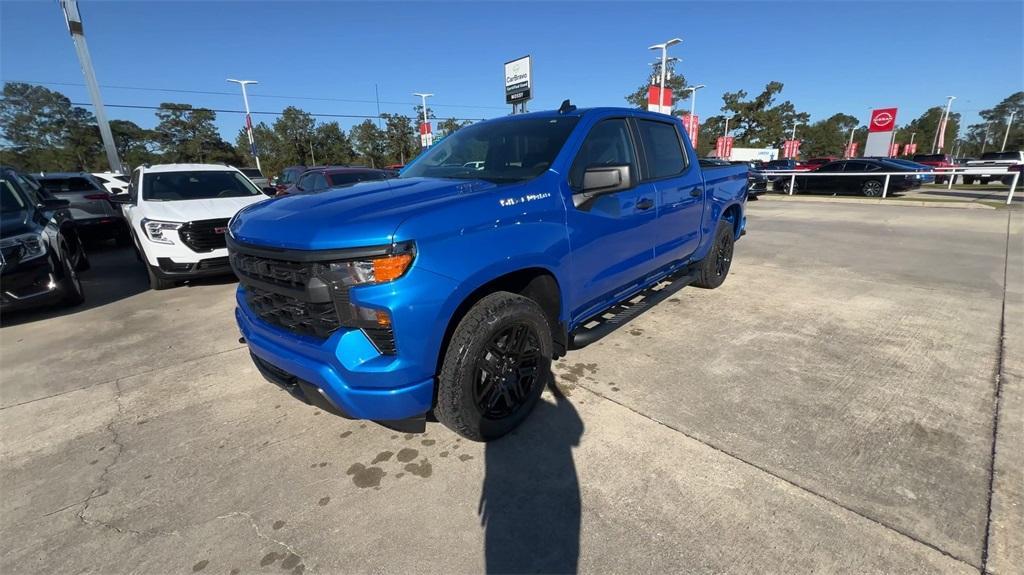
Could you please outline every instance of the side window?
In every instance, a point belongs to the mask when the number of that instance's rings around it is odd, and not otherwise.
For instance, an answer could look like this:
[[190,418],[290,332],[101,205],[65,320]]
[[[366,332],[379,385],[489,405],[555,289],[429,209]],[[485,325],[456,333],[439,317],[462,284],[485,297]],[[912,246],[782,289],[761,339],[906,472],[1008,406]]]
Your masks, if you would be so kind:
[[67,190],[73,192],[79,192],[92,191],[96,190],[96,186],[89,180],[83,177],[72,177],[67,179]]
[[310,173],[300,177],[296,186],[299,190],[308,191],[313,190],[313,179],[316,174]]
[[327,189],[328,187],[326,178],[323,174],[319,173],[314,176],[313,182],[314,190],[318,191]]
[[636,155],[629,132],[628,125],[624,119],[609,119],[601,122],[593,127],[583,142],[570,171],[569,185],[575,190],[582,189],[584,172],[590,167],[601,166],[629,165],[634,171],[636,166]]
[[[840,172],[844,171],[844,164],[849,166],[849,162],[835,162],[826,164],[818,168],[816,171],[821,172]],[[849,172],[849,167],[845,169]]]
[[648,179],[658,179],[681,174],[687,167],[687,160],[681,146],[680,138],[675,125],[667,123],[649,120],[638,120],[637,124],[643,144],[649,172]]
[[138,194],[140,175],[140,170],[136,169],[132,174],[129,184],[128,191],[130,198],[132,203],[137,203],[138,199]]

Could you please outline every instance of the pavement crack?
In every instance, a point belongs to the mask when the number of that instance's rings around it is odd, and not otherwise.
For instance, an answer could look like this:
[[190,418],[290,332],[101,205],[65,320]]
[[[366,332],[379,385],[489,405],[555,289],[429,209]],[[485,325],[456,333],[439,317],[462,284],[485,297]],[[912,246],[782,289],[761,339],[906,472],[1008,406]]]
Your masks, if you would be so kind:
[[290,553],[298,557],[301,563],[305,564],[305,560],[302,554],[288,543],[278,540],[263,533],[258,524],[251,514],[247,512],[238,511],[234,511],[223,515],[217,516],[216,519],[228,519],[238,517],[242,517],[248,520],[249,523],[259,538],[277,545],[285,549]]
[[964,564],[974,569],[981,571],[981,567],[934,544],[919,538],[912,534],[849,507],[838,500],[787,478],[761,465],[729,451],[704,439],[692,435],[681,429],[642,412],[611,397],[605,395],[588,387],[581,382],[577,382],[576,387],[584,390],[598,397],[611,402],[637,415],[682,435],[730,458],[749,466],[799,490],[832,504],[883,528],[898,534],[935,551],[949,558]]
[[78,519],[84,524],[92,526],[100,526],[114,530],[120,533],[131,532],[102,522],[87,519],[86,514],[93,500],[107,494],[110,489],[106,487],[107,477],[112,467],[117,464],[124,450],[116,424],[124,413],[124,407],[121,400],[122,391],[119,383],[120,379],[115,379],[112,384],[114,388],[114,394],[113,398],[117,408],[117,412],[105,426],[111,437],[111,444],[117,449],[111,460],[103,469],[98,480],[98,485],[91,492],[82,503],[82,507],[77,514]]
[[992,520],[993,502],[995,484],[996,464],[1000,413],[1002,406],[1003,388],[1005,368],[1006,322],[1006,301],[1010,248],[1012,212],[1008,212],[1007,217],[1006,242],[1006,250],[1004,256],[1004,270],[1001,314],[998,332],[996,361],[994,379],[991,451],[989,466],[989,478],[986,497],[986,528],[982,542],[981,573],[989,573],[988,564],[991,538],[993,526]]

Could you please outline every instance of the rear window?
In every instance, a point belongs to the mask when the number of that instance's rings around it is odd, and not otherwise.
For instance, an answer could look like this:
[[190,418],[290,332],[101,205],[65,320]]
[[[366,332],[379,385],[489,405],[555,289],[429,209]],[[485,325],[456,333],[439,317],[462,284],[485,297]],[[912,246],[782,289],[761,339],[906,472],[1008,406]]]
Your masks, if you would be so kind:
[[44,178],[40,180],[41,186],[49,192],[56,193],[95,191],[98,188],[90,180],[83,177],[70,177],[66,178]]
[[916,155],[912,158],[916,162],[945,162],[949,161],[949,157],[945,155],[941,154],[930,154],[928,155]]
[[981,160],[1018,160],[1021,156],[1021,152],[988,152],[981,155]]
[[240,171],[247,176],[251,178],[261,178],[264,176],[259,169],[253,168],[241,168]]
[[262,194],[246,177],[233,170],[226,171],[191,171],[147,173],[143,179],[143,198],[152,201],[175,201],[256,196]]
[[645,120],[638,120],[637,124],[644,147],[644,152],[646,156],[651,179],[656,179],[673,176],[682,173],[688,166],[680,144],[680,139],[675,126],[667,123]]

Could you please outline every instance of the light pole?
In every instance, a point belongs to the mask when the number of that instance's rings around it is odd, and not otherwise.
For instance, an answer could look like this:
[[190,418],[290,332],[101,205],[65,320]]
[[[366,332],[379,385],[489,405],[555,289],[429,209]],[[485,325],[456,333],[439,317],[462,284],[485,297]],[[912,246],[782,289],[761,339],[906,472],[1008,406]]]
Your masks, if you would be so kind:
[[947,96],[947,104],[941,117],[938,129],[933,140],[933,145],[932,154],[935,154],[942,147],[938,145],[941,135],[944,144],[944,133],[945,127],[951,107],[952,101],[957,98],[954,96]]
[[725,119],[724,129],[723,133],[723,137],[727,138],[728,137],[729,129],[729,124],[730,120],[735,116],[726,116]]
[[661,50],[661,64],[659,88],[659,111],[664,101],[664,92],[666,75],[667,55],[667,49],[671,46],[678,44],[682,42],[682,38],[674,38],[672,39],[660,44],[656,44],[649,47],[650,50]]
[[1015,110],[1010,113],[1006,130],[1000,151],[1005,151],[1005,148],[1013,121],[1015,114]]
[[850,133],[847,147],[846,149],[847,153],[847,157],[852,157],[852,147],[856,126],[850,129]]
[[246,117],[246,131],[250,147],[251,153],[255,159],[257,169],[261,170],[260,161],[255,144],[249,105],[247,97],[246,84],[257,84],[259,81],[249,80],[238,80],[228,78],[227,82],[236,83],[240,85],[242,93]]
[[[413,95],[421,98],[423,119],[423,124],[428,124],[427,102],[427,98],[434,95],[430,93],[413,93]],[[426,148],[427,146],[427,139],[421,130],[421,147]]]
[[691,92],[691,117],[695,117],[695,109],[696,91],[706,87],[702,83],[701,85],[693,86],[685,89]]
[[982,146],[980,154],[984,154],[987,144],[987,140],[989,133],[991,125],[988,123],[986,123],[985,130],[982,143]]

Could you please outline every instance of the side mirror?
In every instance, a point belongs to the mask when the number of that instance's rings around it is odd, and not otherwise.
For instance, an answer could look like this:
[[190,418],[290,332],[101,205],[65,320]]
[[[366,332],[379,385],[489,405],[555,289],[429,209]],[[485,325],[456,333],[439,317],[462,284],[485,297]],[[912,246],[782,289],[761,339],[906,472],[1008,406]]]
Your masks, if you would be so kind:
[[65,199],[49,198],[45,198],[40,200],[39,207],[46,210],[53,210],[66,208],[70,205],[70,201]]
[[613,166],[596,166],[588,168],[584,174],[581,193],[591,196],[610,193],[628,189],[633,186],[631,165],[615,165]]
[[263,187],[262,190],[263,193],[268,196],[273,197],[277,195],[277,188],[268,186],[269,187]]
[[109,200],[112,204],[129,205],[133,203],[130,194],[126,193],[122,193],[109,196]]

